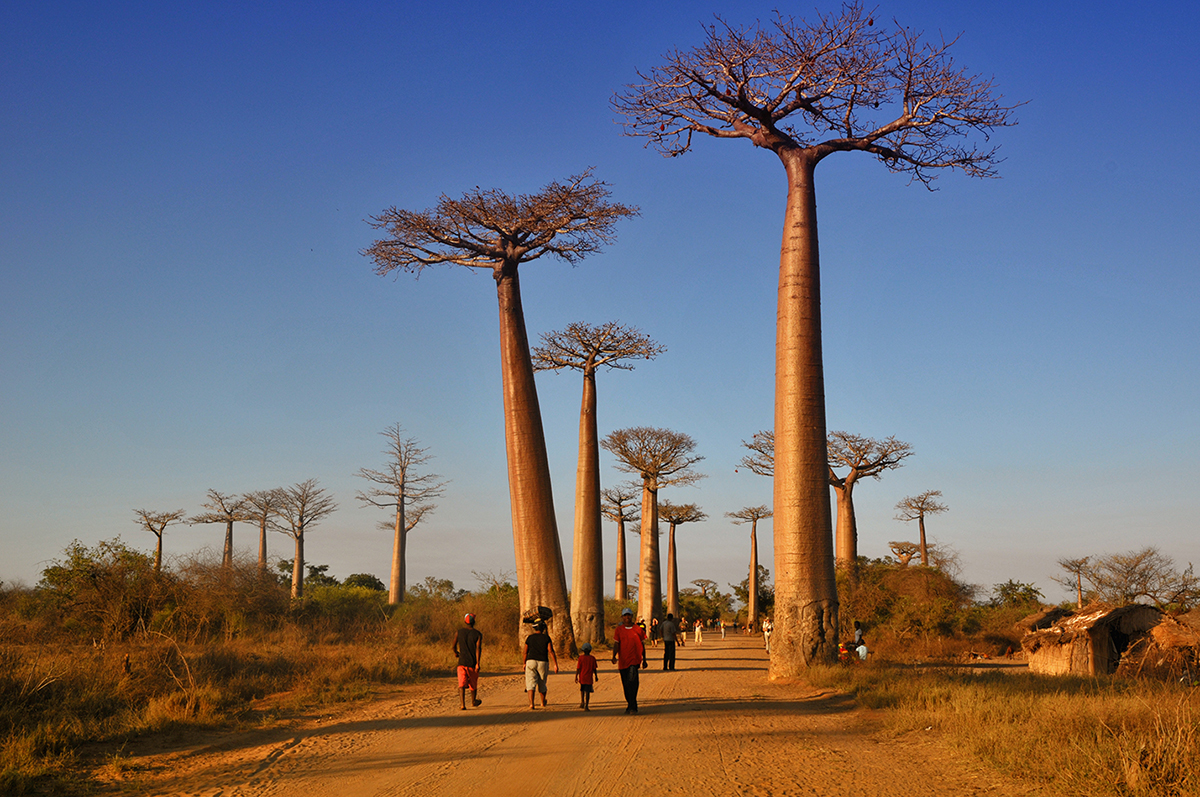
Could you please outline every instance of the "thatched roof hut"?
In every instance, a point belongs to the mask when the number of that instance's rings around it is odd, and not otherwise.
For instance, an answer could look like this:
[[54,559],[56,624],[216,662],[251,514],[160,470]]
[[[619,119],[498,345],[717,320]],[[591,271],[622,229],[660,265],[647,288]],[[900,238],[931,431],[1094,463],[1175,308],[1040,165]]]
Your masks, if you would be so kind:
[[1116,672],[1121,656],[1135,643],[1147,636],[1163,619],[1164,615],[1155,607],[1134,604],[1117,608],[1095,602],[1059,620],[1048,628],[1031,632],[1024,637],[1022,644],[1031,671],[1047,674],[1107,674]]

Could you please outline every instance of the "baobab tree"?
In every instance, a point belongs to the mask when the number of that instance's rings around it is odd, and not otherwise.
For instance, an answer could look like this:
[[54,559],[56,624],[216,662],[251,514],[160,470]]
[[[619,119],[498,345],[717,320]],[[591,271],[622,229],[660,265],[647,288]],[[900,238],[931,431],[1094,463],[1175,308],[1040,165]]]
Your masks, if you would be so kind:
[[305,536],[310,527],[331,514],[338,506],[324,488],[319,487],[315,479],[311,479],[277,490],[278,505],[272,523],[275,529],[292,537],[295,542],[295,555],[292,562],[292,573],[291,596],[296,599],[303,597],[304,567],[304,546]]
[[155,572],[161,573],[163,542],[163,536],[167,527],[182,520],[186,513],[183,509],[172,511],[153,511],[141,509],[135,511],[136,521],[144,529],[156,535]]
[[676,541],[676,529],[679,525],[707,520],[707,515],[695,503],[677,504],[663,500],[658,503],[659,518],[669,523],[667,573],[667,611],[676,617],[680,617],[679,606],[679,588]]
[[222,567],[227,570],[232,568],[233,558],[233,527],[235,522],[241,522],[249,519],[245,505],[244,497],[224,494],[214,489],[209,489],[207,493],[208,500],[201,506],[205,511],[186,519],[189,524],[207,524],[224,523],[226,530],[223,550]]
[[[853,501],[853,488],[864,477],[880,478],[883,471],[899,467],[904,459],[912,454],[911,445],[891,437],[881,440],[834,430],[827,435],[828,480],[836,495],[837,509],[835,556],[838,565],[852,565],[857,559],[857,527]],[[774,433],[768,430],[756,432],[751,442],[743,441],[743,445],[751,452],[740,461],[743,466],[760,475],[774,475]],[[835,468],[848,467],[845,475],[839,475]]]
[[757,625],[759,612],[758,598],[759,590],[758,575],[759,569],[756,529],[757,521],[773,517],[773,512],[766,504],[744,508],[735,512],[726,513],[726,517],[732,519],[735,524],[744,524],[749,523],[751,527],[750,536],[751,545],[749,570],[747,611],[748,615],[748,624],[752,629]]
[[[569,614],[565,572],[555,517],[548,460],[520,294],[518,266],[549,255],[573,264],[614,240],[617,221],[637,214],[637,209],[608,201],[609,188],[586,171],[561,183],[551,183],[535,195],[514,195],[476,188],[457,200],[442,195],[435,208],[417,212],[391,208],[371,219],[372,227],[386,231],[390,237],[377,241],[363,253],[373,259],[380,276],[399,270],[417,274],[430,265],[454,265],[489,270],[495,280],[499,307],[501,363],[507,461],[520,608],[523,616],[547,607],[560,619]],[[553,622],[551,632],[557,651],[576,656],[574,636],[570,621]]]
[[[903,461],[913,453],[911,445],[892,436],[881,440],[840,431],[829,432],[827,443],[829,466],[829,482],[836,496],[837,509],[835,557],[838,565],[852,567],[857,561],[857,526],[853,500],[853,489],[860,480],[869,477],[879,480],[883,471],[900,467]],[[848,469],[840,476],[835,469],[841,467]]]
[[627,562],[625,528],[626,523],[637,524],[641,518],[633,502],[639,497],[640,489],[636,484],[626,483],[615,487],[606,488],[601,492],[602,498],[601,510],[604,516],[616,524],[617,530],[616,558],[614,592],[615,600],[622,603],[629,600],[629,590],[627,574]]
[[406,436],[401,426],[397,423],[380,433],[388,442],[384,452],[388,459],[383,470],[360,469],[357,475],[371,483],[370,488],[356,493],[356,498],[364,504],[393,510],[394,514],[390,527],[393,531],[393,548],[389,589],[389,603],[394,605],[403,601],[406,589],[406,555],[407,535],[424,516],[436,508],[430,501],[442,494],[446,483],[436,474],[419,473],[419,468],[431,459],[426,448],[420,447],[415,439]]
[[695,442],[690,436],[672,430],[650,427],[632,427],[613,431],[601,441],[601,446],[617,457],[619,470],[641,476],[642,487],[640,564],[638,586],[638,616],[647,622],[662,615],[662,593],[658,523],[658,490],[664,487],[691,484],[705,477],[691,468],[704,457],[694,455]]
[[247,522],[254,522],[259,527],[259,537],[258,570],[260,577],[266,574],[268,569],[267,556],[267,533],[272,518],[276,513],[279,502],[279,488],[250,492],[242,495],[243,507]]
[[894,506],[897,512],[895,519],[906,522],[917,521],[919,530],[919,547],[922,566],[930,566],[930,551],[926,541],[925,519],[926,515],[938,514],[949,510],[947,506],[935,500],[941,497],[942,493],[936,490],[929,490],[915,496],[909,496],[902,499]]
[[1085,557],[1074,559],[1064,557],[1057,560],[1057,564],[1070,575],[1066,578],[1052,577],[1053,580],[1068,589],[1075,589],[1077,597],[1077,608],[1082,608],[1084,604],[1084,597],[1082,587],[1082,581],[1089,564],[1091,557]]
[[596,371],[601,368],[629,370],[634,367],[628,360],[654,358],[666,349],[638,330],[614,322],[608,322],[599,326],[573,322],[564,329],[542,335],[542,344],[532,350],[534,371],[567,369],[581,370],[583,377],[575,503],[571,606],[571,617],[577,642],[602,643],[605,638],[603,581],[599,447],[597,416]]
[[950,59],[951,40],[922,41],[920,35],[903,27],[884,32],[857,1],[843,6],[841,12],[801,21],[778,13],[770,24],[738,28],[721,21],[707,28],[704,42],[689,51],[675,51],[612,99],[615,110],[626,117],[625,131],[672,157],[690,151],[696,136],[743,140],[773,152],[785,168],[787,191],[778,288],[775,412],[776,471],[774,485],[776,587],[775,632],[769,675],[774,678],[795,676],[811,662],[831,662],[837,653],[838,611],[828,493],[815,179],[815,167],[832,153],[860,151],[877,157],[887,169],[928,185],[942,169],[955,169],[976,177],[995,177],[996,149],[968,140],[1012,123],[1011,108],[1000,104],[991,80],[969,74]]
[[902,567],[907,567],[911,560],[921,552],[921,547],[919,544],[906,541],[891,541],[889,544],[889,549],[896,558]]

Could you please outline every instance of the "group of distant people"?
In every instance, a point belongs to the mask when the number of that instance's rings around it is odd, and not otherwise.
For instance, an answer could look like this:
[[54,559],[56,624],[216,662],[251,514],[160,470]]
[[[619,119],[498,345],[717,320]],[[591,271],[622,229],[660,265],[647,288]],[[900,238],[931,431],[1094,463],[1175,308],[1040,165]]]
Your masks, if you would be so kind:
[[[627,706],[625,714],[638,714],[639,670],[647,668],[646,643],[648,635],[644,622],[635,623],[633,610],[624,608],[613,635],[612,663],[617,665]],[[559,672],[558,659],[544,620],[538,619],[533,622],[533,632],[526,639],[523,648],[525,684],[531,710],[536,708],[535,696],[540,695],[542,708],[547,706],[549,666],[553,663],[555,673]],[[466,710],[468,690],[472,706],[478,707],[482,702],[478,694],[478,680],[482,651],[482,634],[475,627],[475,614],[467,613],[455,639],[453,650],[458,659],[457,675],[461,709]],[[653,638],[661,639],[663,646],[663,671],[674,671],[676,661],[676,647],[685,643],[687,625],[668,613],[663,621],[652,620]],[[590,699],[599,678],[597,659],[593,656],[591,643],[584,643],[576,665],[575,682],[580,686],[580,709],[590,711]],[[854,641],[840,645],[843,656],[848,652],[864,660],[867,652],[860,623],[856,621]],[[765,650],[769,653],[773,622],[768,617],[761,622]],[[698,620],[692,624],[695,644],[702,644],[703,622]],[[722,622],[721,631],[724,639],[725,627]],[[748,632],[753,633],[753,627],[747,627]]]

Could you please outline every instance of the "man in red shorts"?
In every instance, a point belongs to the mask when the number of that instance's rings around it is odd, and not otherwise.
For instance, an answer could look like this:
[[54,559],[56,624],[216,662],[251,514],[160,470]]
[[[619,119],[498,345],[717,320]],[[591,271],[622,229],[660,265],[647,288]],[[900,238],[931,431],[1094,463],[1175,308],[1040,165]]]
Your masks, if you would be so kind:
[[478,677],[482,648],[482,634],[474,628],[476,615],[468,613],[464,616],[465,627],[459,629],[452,651],[458,658],[457,676],[460,695],[460,708],[465,711],[466,705],[465,693],[469,687],[472,697],[472,705],[478,707],[482,702],[478,697]]

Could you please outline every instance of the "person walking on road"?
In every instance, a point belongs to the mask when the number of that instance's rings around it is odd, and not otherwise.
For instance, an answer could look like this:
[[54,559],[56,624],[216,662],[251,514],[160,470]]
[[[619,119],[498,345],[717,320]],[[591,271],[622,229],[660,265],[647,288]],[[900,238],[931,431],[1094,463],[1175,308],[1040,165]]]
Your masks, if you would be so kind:
[[645,654],[644,633],[634,625],[632,610],[627,608],[622,611],[622,624],[617,626],[614,632],[612,662],[618,666],[627,705],[626,714],[638,714],[637,697],[639,682],[639,662],[642,669],[648,667]]
[[581,698],[580,708],[586,711],[590,711],[590,697],[594,690],[594,684],[598,679],[598,663],[595,657],[591,655],[592,647],[590,643],[583,643],[582,652],[577,661],[577,671],[575,679],[580,686]]
[[474,614],[468,612],[464,617],[464,627],[459,629],[452,649],[458,660],[457,673],[460,696],[460,709],[466,710],[466,690],[470,690],[472,697],[472,705],[478,707],[482,702],[478,697],[478,677],[482,646],[482,634],[474,628],[476,618]]
[[672,613],[668,613],[665,620],[659,626],[664,648],[663,663],[663,671],[675,670],[676,654],[676,642],[679,630]]
[[540,621],[534,625],[534,633],[527,637],[524,648],[525,668],[525,684],[529,697],[530,708],[534,710],[534,691],[540,692],[542,706],[547,707],[547,682],[549,671],[549,660],[553,659],[555,673],[560,672],[552,641],[546,631],[547,625]]

